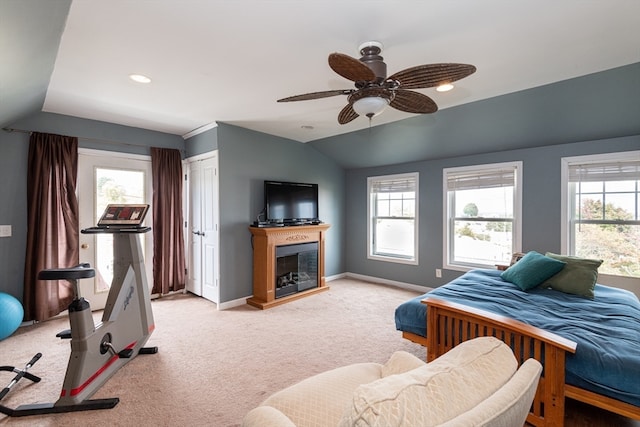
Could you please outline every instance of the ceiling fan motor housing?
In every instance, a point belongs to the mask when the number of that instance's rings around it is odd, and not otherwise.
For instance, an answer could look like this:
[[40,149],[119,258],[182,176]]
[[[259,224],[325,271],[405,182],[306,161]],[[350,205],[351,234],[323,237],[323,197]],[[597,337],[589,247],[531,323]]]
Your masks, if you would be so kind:
[[360,61],[364,63],[373,71],[376,76],[376,83],[382,83],[387,77],[387,67],[383,57],[380,54],[382,50],[382,43],[373,41],[371,42],[367,42],[360,45],[359,49],[361,56]]

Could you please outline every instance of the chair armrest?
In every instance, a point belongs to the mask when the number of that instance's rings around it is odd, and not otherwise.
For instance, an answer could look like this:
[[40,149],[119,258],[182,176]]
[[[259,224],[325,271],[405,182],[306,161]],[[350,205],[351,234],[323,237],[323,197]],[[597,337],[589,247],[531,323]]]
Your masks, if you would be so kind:
[[269,406],[259,406],[247,413],[242,422],[242,427],[296,427],[295,425],[288,417],[278,410]]
[[520,367],[506,384],[487,399],[474,408],[445,423],[440,427],[456,427],[462,425],[480,425],[488,427],[502,427],[519,426],[524,424],[530,409],[539,381],[542,369],[542,365],[536,359],[527,359]]

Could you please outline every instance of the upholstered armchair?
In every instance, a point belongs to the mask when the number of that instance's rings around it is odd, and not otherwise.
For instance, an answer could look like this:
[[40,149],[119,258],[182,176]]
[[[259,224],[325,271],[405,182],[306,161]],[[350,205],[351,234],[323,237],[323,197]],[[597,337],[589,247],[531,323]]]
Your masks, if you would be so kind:
[[516,360],[510,348],[500,340],[492,337],[483,337],[464,342],[428,364],[406,352],[395,352],[385,364],[361,363],[338,368],[313,376],[274,394],[248,413],[243,420],[243,427],[267,427],[374,426],[384,427],[401,426],[446,426],[451,427],[470,426],[510,427],[523,425],[535,393],[542,369],[540,363],[533,359],[528,360],[518,368]]

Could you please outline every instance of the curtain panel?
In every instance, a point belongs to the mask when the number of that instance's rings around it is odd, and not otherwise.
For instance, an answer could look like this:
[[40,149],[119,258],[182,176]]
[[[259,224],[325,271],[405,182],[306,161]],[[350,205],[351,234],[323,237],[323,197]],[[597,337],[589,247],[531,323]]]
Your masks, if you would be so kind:
[[153,285],[151,293],[165,294],[185,288],[185,257],[183,233],[183,224],[182,197],[183,187],[182,158],[179,150],[151,147],[153,193],[153,240],[154,244],[153,267]]
[[76,190],[78,159],[78,139],[73,137],[39,133],[33,132],[30,137],[27,176],[27,204],[28,224],[24,279],[24,298],[25,320],[45,320],[56,315],[65,310],[73,298],[73,290],[67,281],[38,281],[37,276],[40,271],[47,268],[62,268],[77,265],[79,261],[79,214]]

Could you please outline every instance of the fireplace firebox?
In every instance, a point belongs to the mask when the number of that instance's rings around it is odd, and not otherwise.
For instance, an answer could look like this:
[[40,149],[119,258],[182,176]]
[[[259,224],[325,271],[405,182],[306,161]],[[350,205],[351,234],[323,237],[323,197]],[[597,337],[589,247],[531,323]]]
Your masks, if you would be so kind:
[[318,286],[318,242],[310,242],[308,243],[294,244],[290,245],[276,246],[275,296],[275,298],[279,298],[309,289],[314,288]]

